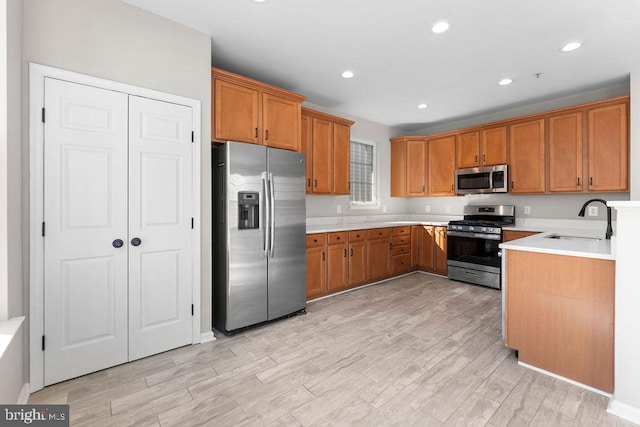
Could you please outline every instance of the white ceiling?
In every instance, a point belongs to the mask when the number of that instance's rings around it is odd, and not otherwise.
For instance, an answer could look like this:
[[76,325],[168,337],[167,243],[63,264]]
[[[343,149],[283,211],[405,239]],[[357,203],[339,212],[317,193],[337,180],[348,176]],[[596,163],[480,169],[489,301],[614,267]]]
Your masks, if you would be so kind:
[[[407,131],[424,128],[431,124],[480,114],[628,81],[630,71],[640,70],[640,0],[386,0],[266,0],[263,4],[247,0],[124,0],[128,3],[212,35],[213,65],[306,95],[311,103]],[[431,26],[441,19],[451,24],[448,32],[438,35],[431,33]],[[579,41],[584,45],[576,51],[563,54],[561,47],[571,41]],[[356,76],[348,80],[339,76],[346,69],[354,70]],[[514,80],[510,86],[500,86],[496,83],[506,76]],[[421,102],[429,105],[424,111],[416,108]]]

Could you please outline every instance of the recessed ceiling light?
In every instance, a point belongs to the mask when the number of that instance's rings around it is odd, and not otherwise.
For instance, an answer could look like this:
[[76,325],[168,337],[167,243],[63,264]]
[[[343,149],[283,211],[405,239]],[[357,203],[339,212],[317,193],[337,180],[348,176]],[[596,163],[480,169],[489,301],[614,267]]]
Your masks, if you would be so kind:
[[341,76],[346,79],[350,79],[350,78],[354,77],[354,72],[350,70],[346,70],[342,72]]
[[498,84],[502,86],[508,85],[512,83],[512,79],[506,78],[499,81]]
[[263,3],[267,0],[252,0],[253,2],[258,3]]
[[420,109],[425,109],[427,108],[427,104],[422,103],[418,105],[417,108]]
[[562,48],[563,53],[564,52],[569,52],[577,49],[581,47],[581,43],[577,42],[572,42],[567,44]]
[[446,22],[442,21],[437,23],[432,27],[432,32],[438,34],[445,32],[449,29],[449,24]]

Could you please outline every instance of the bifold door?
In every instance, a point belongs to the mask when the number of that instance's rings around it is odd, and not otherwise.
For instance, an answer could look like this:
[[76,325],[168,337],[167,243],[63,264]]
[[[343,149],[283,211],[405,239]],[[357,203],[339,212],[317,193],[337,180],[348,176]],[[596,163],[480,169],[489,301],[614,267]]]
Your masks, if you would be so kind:
[[51,384],[186,344],[191,343],[191,191],[192,185],[191,108],[48,78],[45,82],[44,167],[44,341],[44,385]]

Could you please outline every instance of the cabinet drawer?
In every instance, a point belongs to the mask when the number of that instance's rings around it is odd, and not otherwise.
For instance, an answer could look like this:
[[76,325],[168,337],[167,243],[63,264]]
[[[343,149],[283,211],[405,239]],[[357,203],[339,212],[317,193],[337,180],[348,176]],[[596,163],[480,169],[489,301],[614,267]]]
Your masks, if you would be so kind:
[[347,232],[334,232],[330,233],[327,233],[327,241],[329,245],[334,244],[343,243],[347,242],[347,238],[348,234]]
[[411,228],[410,226],[407,226],[403,227],[394,227],[393,230],[393,236],[409,236],[410,234]]
[[397,246],[394,245],[392,249],[392,254],[393,256],[405,254],[410,254],[410,247],[409,245],[405,245]]
[[367,239],[387,238],[391,236],[391,228],[380,228],[378,229],[373,229],[367,230]]
[[411,243],[411,237],[409,236],[394,236],[393,239],[393,244],[394,246],[407,245]]
[[404,255],[397,255],[392,257],[392,274],[395,275],[405,273],[411,270],[411,257],[409,253]]
[[358,230],[354,231],[350,231],[349,234],[349,241],[351,242],[364,241],[365,239],[365,230]]
[[306,236],[306,247],[308,248],[312,247],[323,246],[325,243],[325,234],[323,233],[320,233],[316,234],[311,234]]

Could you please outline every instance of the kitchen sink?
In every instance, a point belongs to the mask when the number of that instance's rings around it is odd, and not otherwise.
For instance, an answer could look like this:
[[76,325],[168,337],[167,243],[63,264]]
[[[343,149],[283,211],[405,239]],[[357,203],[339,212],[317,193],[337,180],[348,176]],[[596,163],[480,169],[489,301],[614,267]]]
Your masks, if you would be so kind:
[[589,241],[599,241],[603,239],[595,237],[575,236],[557,234],[553,234],[545,237],[548,238],[553,239],[568,240]]

